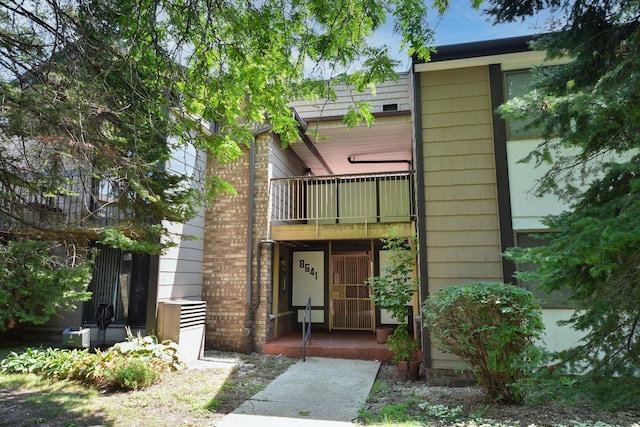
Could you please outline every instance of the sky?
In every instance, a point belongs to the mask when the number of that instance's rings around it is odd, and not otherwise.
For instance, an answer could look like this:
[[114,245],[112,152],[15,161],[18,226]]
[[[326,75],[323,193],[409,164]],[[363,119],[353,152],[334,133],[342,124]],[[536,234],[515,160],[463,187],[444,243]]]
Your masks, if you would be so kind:
[[[430,13],[429,24],[435,32],[435,46],[463,43],[512,37],[539,33],[545,31],[546,17],[535,17],[523,22],[495,25],[489,22],[487,16],[482,13],[482,9],[476,10],[472,8],[470,0],[451,0],[449,9],[442,18],[438,17],[437,11],[433,10]],[[410,60],[405,53],[400,51],[397,41],[398,36],[391,33],[392,24],[388,23],[381,35],[394,51],[394,56],[401,61],[400,69],[405,71],[410,68]]]

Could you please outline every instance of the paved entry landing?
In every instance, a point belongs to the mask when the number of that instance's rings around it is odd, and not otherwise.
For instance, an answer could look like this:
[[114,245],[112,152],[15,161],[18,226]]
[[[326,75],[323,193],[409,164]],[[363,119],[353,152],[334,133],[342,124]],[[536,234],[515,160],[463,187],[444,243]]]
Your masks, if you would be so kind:
[[[393,354],[388,348],[387,344],[376,343],[376,336],[373,332],[355,331],[334,331],[330,332],[313,330],[311,335],[306,354],[311,357],[321,357],[351,359],[387,361],[392,359]],[[281,354],[297,358],[302,358],[302,338],[300,330],[277,338],[265,344],[265,354],[277,355]]]
[[364,405],[374,382],[381,362],[325,358],[307,358],[306,362],[299,361],[278,377],[263,390],[255,395],[222,420],[218,427],[246,426],[352,426],[351,421],[357,418],[359,409]]

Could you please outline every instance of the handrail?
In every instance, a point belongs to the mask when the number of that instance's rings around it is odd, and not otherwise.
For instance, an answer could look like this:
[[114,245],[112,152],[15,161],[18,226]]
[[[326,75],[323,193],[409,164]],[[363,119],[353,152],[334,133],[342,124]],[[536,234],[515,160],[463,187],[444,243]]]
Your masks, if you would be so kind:
[[[302,335],[303,333],[302,354],[303,362],[306,361],[306,350],[307,342],[310,341],[311,331],[311,323],[310,319],[311,305],[311,299],[309,296],[304,312],[302,322]],[[309,319],[306,318],[309,316]]]

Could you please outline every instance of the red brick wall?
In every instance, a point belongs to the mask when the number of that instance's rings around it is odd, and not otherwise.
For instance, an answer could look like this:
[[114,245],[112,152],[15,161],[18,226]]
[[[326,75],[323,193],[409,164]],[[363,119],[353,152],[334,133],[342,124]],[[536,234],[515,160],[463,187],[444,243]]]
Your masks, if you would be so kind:
[[[270,134],[263,134],[257,138],[256,150],[256,168],[254,194],[249,194],[250,151],[243,148],[244,154],[238,161],[224,167],[209,163],[208,168],[209,172],[231,183],[237,191],[236,195],[221,194],[211,204],[205,216],[204,260],[203,275],[203,298],[207,303],[206,336],[206,347],[215,349],[245,352],[253,350],[262,352],[268,334],[271,293],[271,245],[259,243],[267,238],[268,190],[268,170]],[[253,312],[246,304],[246,268],[249,202],[252,195],[254,202],[253,270],[252,287]],[[259,251],[262,255],[258,306],[257,259]],[[246,323],[251,318],[253,323]]]

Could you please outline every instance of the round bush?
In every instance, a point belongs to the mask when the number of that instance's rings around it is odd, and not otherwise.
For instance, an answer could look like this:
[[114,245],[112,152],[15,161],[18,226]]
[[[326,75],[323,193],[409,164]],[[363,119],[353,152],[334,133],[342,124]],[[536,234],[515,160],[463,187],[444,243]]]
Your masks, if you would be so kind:
[[480,384],[485,387],[493,399],[509,403],[520,403],[524,397],[522,390],[518,385],[535,363],[533,355],[537,353],[534,341],[544,329],[540,306],[531,292],[519,287],[502,283],[481,282],[443,288],[430,295],[423,305],[424,324],[441,350],[454,354],[470,365]]

